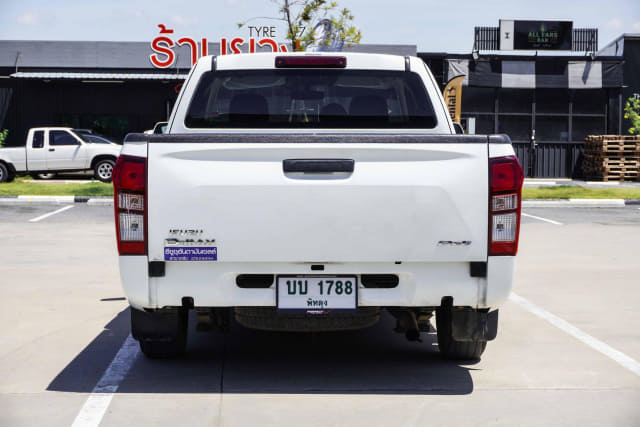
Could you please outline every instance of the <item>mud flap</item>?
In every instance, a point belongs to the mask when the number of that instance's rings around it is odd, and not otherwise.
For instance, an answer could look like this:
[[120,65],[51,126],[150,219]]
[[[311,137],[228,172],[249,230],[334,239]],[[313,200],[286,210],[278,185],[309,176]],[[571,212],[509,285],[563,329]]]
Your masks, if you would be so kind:
[[465,308],[459,309],[453,308],[451,312],[452,325],[452,337],[457,341],[489,341],[495,339],[497,335],[498,317],[498,309],[487,313],[472,309]]

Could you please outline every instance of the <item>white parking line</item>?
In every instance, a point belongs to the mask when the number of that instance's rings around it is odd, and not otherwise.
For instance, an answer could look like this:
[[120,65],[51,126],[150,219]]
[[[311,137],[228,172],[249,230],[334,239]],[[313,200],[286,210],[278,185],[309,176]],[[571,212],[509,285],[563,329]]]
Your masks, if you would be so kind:
[[560,222],[549,219],[544,218],[537,216],[532,215],[524,213],[521,213],[522,216],[528,217],[539,220],[551,223],[557,225],[564,225]]
[[44,219],[54,215],[70,209],[74,207],[74,205],[69,205],[54,211],[35,218],[29,220],[29,222],[37,222]]
[[509,299],[534,314],[570,335],[576,338],[595,350],[610,358],[625,368],[639,376],[640,376],[640,363],[632,358],[617,350],[605,343],[579,329],[562,319],[547,311],[515,293],[511,293]]
[[139,353],[139,348],[135,339],[129,335],[99,381],[93,389],[90,395],[73,422],[72,427],[98,427],[113,397],[114,393],[118,390],[120,383],[125,377]]

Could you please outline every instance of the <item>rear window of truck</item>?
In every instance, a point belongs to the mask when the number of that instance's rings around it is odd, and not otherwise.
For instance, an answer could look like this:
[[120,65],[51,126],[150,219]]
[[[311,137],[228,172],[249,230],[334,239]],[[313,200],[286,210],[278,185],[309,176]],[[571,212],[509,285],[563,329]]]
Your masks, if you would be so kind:
[[434,128],[437,124],[434,110],[420,76],[414,73],[398,71],[345,70],[321,69],[299,70],[272,70],[220,71],[204,73],[199,82],[185,119],[185,126],[189,128],[422,128]]

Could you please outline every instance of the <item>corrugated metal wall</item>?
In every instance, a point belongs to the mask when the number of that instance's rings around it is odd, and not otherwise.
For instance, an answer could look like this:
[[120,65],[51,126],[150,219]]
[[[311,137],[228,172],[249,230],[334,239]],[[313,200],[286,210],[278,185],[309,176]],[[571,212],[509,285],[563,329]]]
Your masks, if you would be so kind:
[[581,166],[583,154],[583,143],[563,142],[546,142],[544,143],[538,143],[537,148],[533,151],[530,143],[513,143],[514,149],[527,177],[550,178],[566,177],[575,178],[582,178],[582,173]]

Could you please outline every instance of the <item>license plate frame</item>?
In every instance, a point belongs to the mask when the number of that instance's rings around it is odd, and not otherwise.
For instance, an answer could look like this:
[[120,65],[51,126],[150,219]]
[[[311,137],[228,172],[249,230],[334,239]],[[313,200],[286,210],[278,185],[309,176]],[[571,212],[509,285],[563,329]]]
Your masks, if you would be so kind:
[[[276,307],[279,312],[315,314],[323,314],[353,312],[357,310],[358,306],[358,277],[354,274],[306,274],[292,275],[284,274],[282,275],[276,275],[275,285],[276,289]],[[346,287],[344,282],[348,279],[353,282],[353,290],[352,294],[346,294],[338,295],[334,294],[324,295],[319,295],[319,287],[318,282],[327,280],[335,282],[339,281],[343,283],[343,291]],[[286,279],[307,280],[307,293],[293,296],[288,295]],[[308,306],[308,299],[315,301],[322,299],[328,303],[323,306],[316,305]],[[328,283],[326,289],[323,283],[322,290],[324,291],[328,290]],[[315,289],[314,293],[309,294],[309,289]],[[298,299],[300,303],[294,303],[292,299]],[[337,299],[342,301],[338,304],[334,303]],[[281,284],[284,289],[284,295],[281,289]],[[326,297],[331,297],[332,303]],[[347,307],[346,301],[350,303]],[[299,286],[297,282],[295,286]]]

